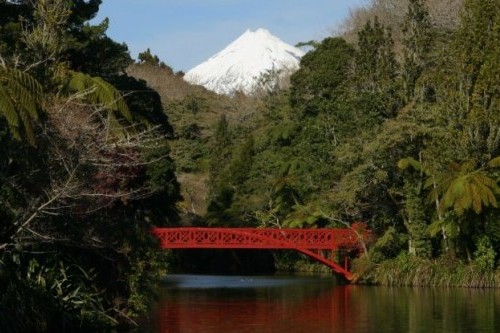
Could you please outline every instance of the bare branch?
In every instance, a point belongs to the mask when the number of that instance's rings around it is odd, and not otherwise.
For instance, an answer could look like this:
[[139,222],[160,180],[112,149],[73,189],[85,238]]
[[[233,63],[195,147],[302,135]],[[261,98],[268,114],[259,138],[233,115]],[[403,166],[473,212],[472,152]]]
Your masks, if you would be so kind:
[[366,257],[369,258],[369,254],[368,252],[366,243],[364,238],[364,234],[350,223],[346,221],[333,217],[321,212],[322,216],[328,220],[340,223],[342,224],[353,231],[356,235]]

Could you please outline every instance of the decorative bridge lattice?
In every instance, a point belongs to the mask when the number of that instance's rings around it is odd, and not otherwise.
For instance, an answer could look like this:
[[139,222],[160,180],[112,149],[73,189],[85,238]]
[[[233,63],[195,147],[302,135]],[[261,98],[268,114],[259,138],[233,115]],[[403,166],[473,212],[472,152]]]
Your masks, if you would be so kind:
[[330,267],[334,271],[350,280],[352,279],[352,273],[348,271],[346,258],[343,267],[334,261],[336,251],[342,250],[349,251],[361,249],[361,240],[370,236],[363,224],[359,224],[350,229],[275,229],[265,228],[261,229],[253,228],[190,228],[186,227],[178,228],[155,228],[151,231],[160,241],[162,248],[169,249],[291,249],[302,253]]

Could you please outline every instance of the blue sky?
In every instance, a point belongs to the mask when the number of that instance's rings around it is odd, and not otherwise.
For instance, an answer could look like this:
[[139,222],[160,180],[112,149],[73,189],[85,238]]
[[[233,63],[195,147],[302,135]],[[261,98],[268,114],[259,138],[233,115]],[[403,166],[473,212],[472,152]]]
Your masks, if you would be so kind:
[[96,20],[100,21],[106,17],[110,18],[109,36],[118,42],[125,42],[129,47],[132,57],[136,58],[138,53],[148,48],[162,60],[176,70],[186,71],[215,54],[248,29],[265,28],[286,42],[293,45],[302,41],[319,40],[331,34],[332,30],[349,14],[349,10],[366,2],[362,0],[103,0]]

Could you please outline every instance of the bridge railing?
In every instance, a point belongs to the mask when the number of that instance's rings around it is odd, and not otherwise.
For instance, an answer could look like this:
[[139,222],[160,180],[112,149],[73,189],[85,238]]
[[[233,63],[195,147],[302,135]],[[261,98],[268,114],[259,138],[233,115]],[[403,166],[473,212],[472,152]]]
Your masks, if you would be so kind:
[[341,248],[345,248],[356,249],[360,247],[360,237],[364,237],[362,233],[349,229],[301,229],[255,228],[195,228],[186,227],[182,228],[155,228],[152,233],[161,240],[161,247],[174,249],[179,248],[221,248],[244,249],[248,248],[261,249],[294,249],[298,248],[320,250],[329,250]]

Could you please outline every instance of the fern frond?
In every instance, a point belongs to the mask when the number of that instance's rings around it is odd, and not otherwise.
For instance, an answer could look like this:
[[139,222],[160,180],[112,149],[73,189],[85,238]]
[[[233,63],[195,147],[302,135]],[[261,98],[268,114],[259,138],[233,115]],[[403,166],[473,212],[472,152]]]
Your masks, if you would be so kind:
[[115,137],[119,139],[125,139],[126,135],[126,131],[111,111],[108,115],[109,132]]
[[424,182],[423,186],[425,189],[432,188],[434,187],[435,181],[432,177],[428,177]]
[[[465,199],[463,195],[466,191],[466,184],[464,180],[464,176],[454,180],[444,194],[441,201],[442,209],[443,211],[449,208],[454,207],[457,212],[463,211],[461,208]],[[459,204],[458,201],[463,201]],[[460,215],[462,214],[457,214]]]
[[500,156],[496,157],[490,160],[487,164],[489,167],[496,168],[500,167]]
[[96,78],[102,88],[103,96],[110,101],[109,105],[111,110],[118,111],[126,120],[132,121],[132,116],[127,105],[124,100],[120,92],[113,86],[100,78]]
[[500,192],[500,188],[495,180],[489,177],[483,173],[478,173],[473,176],[474,181],[487,187],[487,188],[491,188],[494,192],[498,193]]
[[459,172],[463,174],[471,172],[476,169],[477,163],[477,161],[473,160],[468,160],[459,165]]
[[30,93],[33,98],[37,100],[41,97],[43,93],[43,89],[40,83],[33,77],[25,72],[13,69],[8,69],[10,76],[14,78],[22,87]]
[[38,120],[43,91],[42,87],[35,78],[26,73],[15,69],[0,67],[0,115],[6,119],[11,133],[14,138],[20,140],[21,136],[20,127],[22,126],[29,143],[35,146],[35,137],[33,127],[33,122]]
[[92,77],[86,74],[78,72],[74,72],[68,84],[69,89],[74,92],[86,92],[83,98],[89,103],[101,105],[105,109],[111,112],[117,112],[122,116],[129,121],[132,121],[132,116],[129,109],[120,92],[112,85],[100,77]]
[[435,220],[429,225],[428,230],[428,231],[431,237],[434,237],[441,232],[443,228],[444,222],[440,220]]
[[7,121],[9,127],[19,127],[19,118],[17,112],[10,95],[6,90],[4,86],[0,84],[0,113]]
[[20,110],[19,108],[19,114],[24,128],[24,132],[29,143],[34,146],[35,144],[35,137],[33,128],[31,122],[30,116],[26,109],[21,108]]
[[411,157],[407,157],[407,158],[400,159],[397,164],[398,168],[402,170],[405,170],[411,167],[417,171],[422,171],[422,164],[418,161]]
[[462,168],[460,164],[455,162],[452,162],[448,164],[448,168],[452,173],[454,172],[459,174],[462,169]]
[[4,84],[9,91],[18,109],[22,109],[28,112],[29,116],[29,119],[38,120],[38,108],[40,96],[37,88],[33,88],[34,90],[30,90],[32,85],[31,83],[27,83],[28,87],[24,86],[23,83],[17,80],[9,80]]
[[477,184],[469,184],[469,194],[470,195],[466,196],[470,198],[470,204],[464,209],[467,209],[472,206],[472,208],[476,214],[480,214],[482,210],[483,203],[484,201],[485,206],[489,206],[489,202],[486,198],[486,202],[480,193],[485,189],[481,189],[480,186],[475,185]]
[[88,79],[90,77],[80,72],[73,72],[71,78],[68,83],[68,87],[71,91],[82,92],[88,88],[90,86],[92,86]]
[[498,203],[496,197],[493,193],[493,192],[490,191],[486,193],[487,197],[487,199],[486,199],[489,204],[488,206],[491,206],[495,208],[498,208]]

